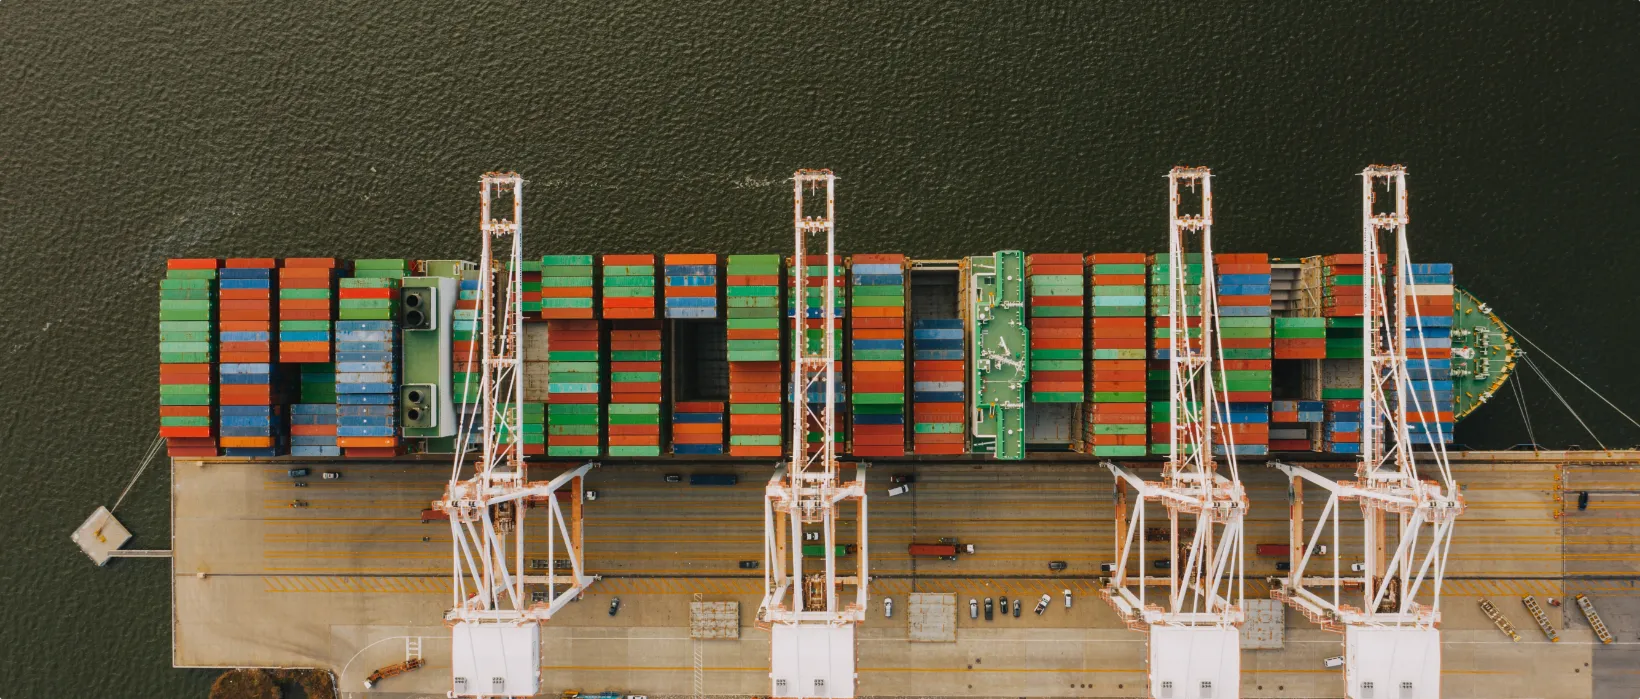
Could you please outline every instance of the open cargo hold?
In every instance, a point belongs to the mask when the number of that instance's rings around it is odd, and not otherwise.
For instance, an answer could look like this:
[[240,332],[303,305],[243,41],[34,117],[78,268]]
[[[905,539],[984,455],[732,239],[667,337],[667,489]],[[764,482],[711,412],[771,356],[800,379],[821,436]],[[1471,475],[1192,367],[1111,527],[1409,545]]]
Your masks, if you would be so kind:
[[160,388],[160,436],[166,439],[167,454],[172,457],[213,457],[219,455],[217,438],[216,337],[218,330],[217,305],[218,261],[214,259],[173,259],[168,261],[165,278],[160,282],[159,324]]
[[718,262],[716,254],[665,254],[664,259],[665,318],[683,320],[714,319],[719,317],[718,306]]
[[[793,336],[790,341],[792,360],[796,359],[800,351],[816,357],[824,352],[828,325],[830,330],[832,357],[832,378],[831,395],[834,435],[848,435],[846,410],[848,385],[843,353],[844,323],[848,315],[848,289],[843,256],[835,256],[829,270],[825,255],[808,255],[805,261],[805,290],[796,289],[797,277],[794,258],[787,257],[788,292],[786,313],[789,331],[796,334],[801,327],[801,337]],[[808,388],[806,400],[810,407],[810,415],[805,421],[805,445],[809,453],[817,453],[822,447],[823,426],[818,416],[827,399],[826,381],[816,370],[817,382]],[[786,395],[788,401],[794,402],[801,377],[793,375],[788,380]],[[828,280],[834,311],[829,320],[823,316],[828,290]]]
[[851,259],[851,283],[852,309],[849,323],[851,407],[851,453],[857,456],[901,456],[905,455],[906,399],[906,281],[904,256],[896,254],[856,254]]
[[1140,253],[1099,253],[1085,256],[1086,269],[1091,290],[1089,328],[1092,350],[1089,401],[1083,408],[1082,452],[1099,457],[1141,457],[1147,453],[1146,398],[1147,286],[1147,255]]
[[783,320],[779,305],[782,260],[779,255],[730,255],[727,261],[726,297],[727,303],[727,351],[729,366],[729,455],[749,457],[777,457],[782,455],[784,424],[781,396],[783,360],[780,349]]

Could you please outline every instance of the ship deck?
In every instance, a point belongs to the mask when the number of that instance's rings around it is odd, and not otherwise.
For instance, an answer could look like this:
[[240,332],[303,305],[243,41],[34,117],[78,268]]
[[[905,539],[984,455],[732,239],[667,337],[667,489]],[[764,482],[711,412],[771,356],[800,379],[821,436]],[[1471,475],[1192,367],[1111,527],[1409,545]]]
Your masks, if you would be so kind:
[[[1092,462],[973,462],[881,464],[871,474],[872,606],[859,636],[860,696],[1136,697],[1144,692],[1144,635],[1125,630],[1098,597],[1100,563],[1114,560],[1111,477]],[[428,667],[384,682],[372,696],[440,696],[449,688],[448,631],[439,620],[450,602],[448,525],[420,522],[418,512],[441,494],[451,467],[444,461],[343,462],[223,460],[173,461],[173,660],[178,667],[320,667],[337,671],[343,692],[359,693],[369,671],[404,659],[406,638],[420,638]],[[1470,507],[1457,529],[1444,601],[1445,697],[1633,697],[1640,687],[1640,497],[1640,452],[1561,453],[1468,452],[1452,458]],[[706,695],[766,695],[768,636],[751,624],[761,595],[762,573],[737,569],[738,560],[761,559],[761,492],[770,468],[763,462],[606,464],[588,479],[600,498],[586,508],[586,566],[604,577],[544,629],[543,690],[611,690],[655,696],[693,694],[695,655],[688,628],[690,600],[740,602],[740,640],[701,641]],[[1297,613],[1287,613],[1284,649],[1243,652],[1245,697],[1341,697],[1341,674],[1322,668],[1322,659],[1341,653],[1341,636],[1315,630]],[[1255,543],[1286,543],[1286,484],[1274,470],[1247,463],[1242,472],[1254,504],[1248,528],[1248,598],[1264,598],[1277,559],[1252,556]],[[955,592],[959,603],[955,643],[908,642],[906,593]],[[1619,643],[1602,647],[1573,605],[1546,609],[1562,640],[1549,644],[1518,601],[1522,594],[1560,598],[1590,594]],[[908,542],[955,536],[978,551],[955,562],[912,561],[905,553]],[[968,620],[965,599],[1003,596],[1027,600],[1023,617]],[[738,472],[740,485],[724,488],[665,483],[663,473]],[[1509,617],[1523,640],[1513,644],[1482,615],[1477,602],[1484,595]],[[911,495],[883,497],[887,474],[912,472],[919,478]],[[307,487],[295,488],[285,470],[306,465],[316,473]],[[1030,614],[1030,600],[1050,592],[1055,602],[1041,618]],[[881,597],[895,598],[895,617],[882,618]],[[1065,574],[1049,575],[1049,559],[1069,562]],[[618,617],[605,614],[612,595],[623,600]],[[1579,490],[1592,493],[1587,511],[1575,508]],[[1075,604],[1066,611],[1059,590],[1073,589]],[[320,470],[342,471],[341,480],[319,480]]]

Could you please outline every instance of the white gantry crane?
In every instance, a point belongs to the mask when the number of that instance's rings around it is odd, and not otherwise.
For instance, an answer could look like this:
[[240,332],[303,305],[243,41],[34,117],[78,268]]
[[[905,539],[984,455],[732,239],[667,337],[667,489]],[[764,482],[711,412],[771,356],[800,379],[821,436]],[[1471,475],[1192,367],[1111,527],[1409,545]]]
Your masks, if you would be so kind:
[[[1406,232],[1408,218],[1405,168],[1398,166],[1372,166],[1362,172],[1362,234],[1364,313],[1360,458],[1354,480],[1335,480],[1304,467],[1277,462],[1272,464],[1290,478],[1291,522],[1290,571],[1271,592],[1326,630],[1344,633],[1346,697],[1353,699],[1435,699],[1441,694],[1440,595],[1454,523],[1465,507],[1436,426],[1425,419],[1435,409],[1417,410],[1417,405],[1437,405],[1433,393],[1414,396],[1408,365],[1408,318],[1418,316]],[[1360,503],[1363,548],[1342,557],[1339,511],[1349,500]],[[1328,497],[1306,542],[1303,497],[1305,482],[1325,490]],[[1325,531],[1331,530],[1331,566],[1313,577],[1305,574]],[[1429,452],[1416,452],[1407,419],[1410,406],[1431,438]],[[1394,246],[1393,296],[1385,285],[1385,260],[1381,251],[1386,243]],[[1377,211],[1377,190],[1381,185],[1393,195],[1393,210]],[[1415,346],[1423,357],[1423,332],[1417,332]],[[1387,530],[1390,517],[1395,517],[1395,537],[1390,540]],[[1425,581],[1429,586],[1426,604],[1419,600]],[[1418,472],[1422,461],[1429,474]]]
[[[836,455],[835,404],[838,367],[833,319],[837,317],[834,174],[827,170],[800,170],[794,174],[795,285],[797,310],[793,315],[793,407],[789,460],[779,465],[767,485],[764,509],[765,537],[765,595],[759,607],[759,625],[771,631],[771,689],[773,697],[855,697],[856,672],[856,626],[865,619],[869,562],[864,465],[857,466],[855,480],[843,483]],[[808,286],[808,260],[821,254],[816,248],[823,237],[827,273],[823,286],[823,305],[818,323],[823,329],[821,342],[812,350],[804,340],[806,325],[804,295]],[[836,527],[841,507],[852,500],[856,506],[855,575],[845,577],[838,572],[839,550]],[[804,533],[817,531],[823,552],[813,573],[805,568]],[[804,194],[823,190],[826,198],[824,216],[805,216]],[[818,426],[822,441],[812,454],[806,446],[806,432]],[[852,601],[843,596],[845,586],[854,588]]]
[[[1148,633],[1149,697],[1161,699],[1232,699],[1240,693],[1239,627],[1244,620],[1244,520],[1249,503],[1239,477],[1234,446],[1215,381],[1223,381],[1222,367],[1214,360],[1221,355],[1213,264],[1211,174],[1207,168],[1177,168],[1170,171],[1169,326],[1169,363],[1170,411],[1169,452],[1159,481],[1146,481],[1128,468],[1105,462],[1116,478],[1116,546],[1120,553],[1112,579],[1100,593],[1132,629]],[[1169,515],[1169,578],[1165,582],[1147,575],[1145,510],[1148,503],[1160,503]],[[1180,214],[1181,186],[1201,190],[1200,214]],[[1189,311],[1191,287],[1200,287],[1200,320],[1193,323]],[[1140,499],[1128,514],[1125,489],[1132,488]],[[1147,593],[1152,583],[1167,595],[1163,601]],[[1201,255],[1199,264],[1191,261],[1192,246]],[[1140,566],[1136,576],[1127,571],[1130,562]]]
[[[481,336],[475,350],[483,353],[479,390],[482,413],[462,422],[456,440],[458,446],[446,495],[434,505],[448,515],[453,541],[452,607],[445,618],[452,631],[452,697],[527,697],[540,691],[540,625],[597,579],[584,573],[580,549],[580,479],[597,464],[589,463],[557,475],[549,481],[530,482],[523,452],[522,239],[522,178],[515,173],[488,173],[482,177],[481,207],[482,258],[478,269]],[[525,512],[537,505],[545,505],[548,535],[545,574],[526,574]],[[473,430],[480,430],[481,450],[469,476],[464,479],[467,456],[464,448]],[[511,218],[493,218],[492,207],[511,203]],[[509,265],[497,258],[493,248],[510,243]],[[557,495],[568,494],[569,520]],[[557,570],[560,554],[569,563],[570,571]],[[526,586],[545,586],[545,592],[529,595]]]

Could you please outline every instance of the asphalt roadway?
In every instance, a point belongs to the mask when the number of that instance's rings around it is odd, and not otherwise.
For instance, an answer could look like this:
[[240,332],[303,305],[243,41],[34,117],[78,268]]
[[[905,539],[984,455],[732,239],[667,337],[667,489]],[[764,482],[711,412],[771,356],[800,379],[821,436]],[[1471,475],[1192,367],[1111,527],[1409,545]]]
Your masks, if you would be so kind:
[[[1136,697],[1144,694],[1144,635],[1125,629],[1098,596],[1100,564],[1115,560],[1112,479],[1107,470],[1091,464],[917,463],[870,470],[871,605],[859,636],[860,696]],[[338,672],[343,691],[378,696],[442,696],[448,687],[448,631],[440,621],[451,601],[449,528],[444,522],[422,524],[417,513],[441,494],[451,466],[437,461],[289,463],[222,461],[173,462],[174,663],[178,666],[326,667]],[[1531,458],[1508,453],[1457,457],[1453,466],[1470,506],[1458,527],[1443,597],[1444,697],[1498,697],[1633,698],[1640,676],[1640,456]],[[695,644],[701,645],[704,695],[766,695],[768,636],[752,624],[762,587],[761,572],[739,569],[738,561],[762,559],[762,488],[772,468],[766,463],[606,464],[588,478],[600,497],[586,506],[586,566],[604,578],[544,628],[543,690],[619,691],[654,696],[694,694]],[[1341,636],[1314,629],[1301,615],[1287,613],[1284,649],[1243,652],[1243,697],[1342,697],[1342,678],[1321,661],[1341,652]],[[1253,503],[1246,537],[1248,598],[1265,598],[1278,558],[1253,556],[1255,544],[1287,542],[1287,485],[1259,460],[1241,469]],[[952,592],[959,608],[956,643],[909,643],[904,603],[908,592]],[[1518,600],[1523,594],[1560,598],[1580,591],[1594,599],[1619,643],[1602,647],[1573,605],[1547,609],[1561,642],[1549,643]],[[695,642],[688,638],[688,602],[700,599],[741,603],[741,639]],[[1045,615],[969,620],[966,599],[1004,596],[1032,601],[1047,592],[1055,600]],[[419,639],[428,666],[364,692],[360,681],[373,669],[405,659],[407,639]],[[906,545],[943,537],[974,544],[978,552],[953,562],[909,558]],[[739,485],[715,488],[665,482],[665,473],[736,472]],[[1489,597],[1521,633],[1517,644],[1498,632],[1478,609],[1479,598]],[[887,498],[888,475],[916,475],[912,494]],[[285,470],[305,466],[315,473],[297,488]],[[545,528],[530,528],[530,539],[546,558]],[[894,618],[882,617],[881,598],[896,599]],[[1587,510],[1576,510],[1576,493],[1592,491]],[[1309,516],[1319,513],[1321,499],[1307,490]],[[623,600],[618,616],[606,614],[613,596]],[[321,470],[341,471],[339,481],[316,478]],[[841,541],[853,541],[852,519],[844,523]],[[1069,564],[1061,574],[1048,571],[1050,559]],[[1075,602],[1066,610],[1060,593],[1068,588]]]

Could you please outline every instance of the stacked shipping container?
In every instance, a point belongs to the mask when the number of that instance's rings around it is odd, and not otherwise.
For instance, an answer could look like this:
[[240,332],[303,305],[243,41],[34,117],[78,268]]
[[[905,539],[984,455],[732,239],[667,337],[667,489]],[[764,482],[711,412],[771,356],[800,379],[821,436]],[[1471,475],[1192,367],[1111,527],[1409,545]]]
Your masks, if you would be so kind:
[[672,418],[672,452],[678,455],[719,455],[723,453],[724,403],[711,401],[690,401],[674,403]]
[[780,344],[782,320],[779,305],[781,257],[777,255],[730,255],[727,262],[727,296],[729,384],[729,453],[734,456],[781,456],[783,429],[781,395],[782,359]]
[[592,319],[596,317],[593,299],[594,282],[593,260],[591,255],[545,255],[541,261],[541,318],[546,319]]
[[660,425],[662,346],[661,321],[655,320],[613,321],[610,336],[610,379],[611,391],[608,426],[610,456],[659,456],[661,443]]
[[215,337],[217,322],[217,291],[218,261],[214,259],[173,259],[168,261],[166,277],[160,284],[160,435],[166,439],[167,454],[172,457],[209,457],[218,455],[216,412],[215,367]]
[[905,451],[906,399],[906,290],[903,254],[859,254],[852,257],[851,279],[852,315],[850,325],[850,381],[852,388],[851,453],[858,456],[903,456]]
[[[600,322],[595,320],[549,320],[547,331],[549,390],[547,413],[547,455],[555,457],[591,457],[600,454],[601,439]],[[546,269],[552,269],[550,261]]]
[[284,363],[331,363],[332,320],[334,315],[333,301],[337,267],[335,258],[286,258],[278,272],[279,362]]
[[1146,255],[1139,253],[1104,253],[1087,255],[1086,266],[1092,290],[1089,325],[1092,348],[1090,403],[1083,410],[1083,452],[1100,457],[1144,456],[1147,452],[1146,403],[1146,343],[1147,329],[1146,284]]
[[[1345,359],[1358,360],[1363,357],[1364,308],[1364,256],[1356,253],[1329,255],[1323,258],[1323,285],[1322,314],[1326,321],[1326,360]],[[1329,386],[1322,389],[1324,409],[1323,450],[1330,453],[1357,454],[1360,450],[1363,388],[1358,386]],[[1380,256],[1380,265],[1387,259]]]
[[665,268],[665,317],[669,319],[714,319],[718,317],[717,284],[717,256],[713,254],[668,254],[664,256]]
[[1030,321],[1030,400],[1039,403],[1083,403],[1086,389],[1084,320],[1085,308],[1085,291],[1083,255],[1072,254],[1034,254],[1026,257]]
[[367,259],[354,261],[353,276],[339,280],[338,320],[336,324],[336,365],[338,416],[337,443],[349,458],[377,458],[398,454],[397,408],[398,366],[397,320],[400,283],[409,270],[408,259]]
[[1267,255],[1254,253],[1228,253],[1215,255],[1214,268],[1218,309],[1218,344],[1222,349],[1221,374],[1215,377],[1215,388],[1226,407],[1222,420],[1228,424],[1228,443],[1220,436],[1215,441],[1215,453],[1224,453],[1231,448],[1239,455],[1263,455],[1268,453],[1272,380],[1271,268]]
[[965,349],[964,326],[962,319],[918,319],[913,322],[913,445],[915,454],[962,454],[966,451]]
[[283,455],[288,445],[282,392],[276,384],[279,379],[277,367],[273,362],[273,303],[275,261],[270,258],[229,258],[220,272],[219,292],[221,325],[219,383],[219,441],[226,456],[269,457]]
[[337,457],[342,455],[337,443],[337,432],[339,423],[336,388],[335,363],[305,363],[300,365],[299,385],[297,403],[291,406],[291,456]]
[[1415,263],[1411,266],[1411,277],[1403,287],[1402,303],[1405,307],[1407,323],[1405,340],[1411,395],[1406,403],[1410,437],[1413,444],[1452,443],[1454,420],[1454,388],[1451,373],[1451,332],[1455,310],[1452,265],[1448,263]]
[[654,319],[656,315],[655,294],[655,259],[653,254],[637,255],[603,255],[602,303],[604,319]]

